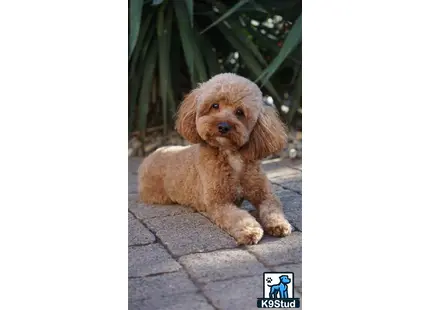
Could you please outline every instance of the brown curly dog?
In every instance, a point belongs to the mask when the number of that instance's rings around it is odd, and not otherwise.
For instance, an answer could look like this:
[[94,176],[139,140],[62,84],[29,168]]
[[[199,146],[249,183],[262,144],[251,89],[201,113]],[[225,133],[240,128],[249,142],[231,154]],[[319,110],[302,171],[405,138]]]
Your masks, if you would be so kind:
[[[291,233],[291,226],[284,216],[281,203],[272,191],[271,184],[261,168],[261,160],[273,153],[277,153],[285,147],[287,138],[284,125],[280,120],[276,111],[272,107],[264,106],[261,92],[257,85],[245,78],[231,73],[223,73],[215,76],[195,89],[186,96],[178,111],[176,123],[176,130],[193,145],[186,146],[172,146],[160,148],[143,160],[139,168],[138,176],[140,201],[152,204],[179,204],[189,206],[201,212],[205,212],[210,219],[234,238],[238,244],[257,244],[263,236],[263,230],[274,236],[285,236]],[[238,208],[236,201],[247,200],[257,208],[257,220],[245,210]]]

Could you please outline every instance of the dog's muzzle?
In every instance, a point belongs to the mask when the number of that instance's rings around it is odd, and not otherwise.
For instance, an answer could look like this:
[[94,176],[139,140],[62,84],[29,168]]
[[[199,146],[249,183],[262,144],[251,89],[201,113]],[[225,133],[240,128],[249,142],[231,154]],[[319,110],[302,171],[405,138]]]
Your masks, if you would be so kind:
[[221,134],[225,134],[229,132],[231,128],[231,127],[228,123],[224,122],[222,122],[218,124],[218,130]]

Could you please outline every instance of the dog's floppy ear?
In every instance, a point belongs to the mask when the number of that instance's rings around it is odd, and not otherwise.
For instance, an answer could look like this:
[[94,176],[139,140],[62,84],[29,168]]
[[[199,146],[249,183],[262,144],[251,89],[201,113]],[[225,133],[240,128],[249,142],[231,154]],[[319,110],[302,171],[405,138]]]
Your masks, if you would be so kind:
[[193,143],[199,143],[203,141],[199,135],[197,131],[196,124],[196,119],[197,99],[199,90],[196,89],[186,95],[183,101],[180,106],[176,115],[176,129],[180,135],[190,142]]
[[286,147],[287,141],[286,127],[280,119],[276,110],[276,109],[269,106],[265,106],[259,116],[255,126],[251,134],[248,142],[242,149],[242,155],[249,160],[261,160],[268,156],[279,152]]

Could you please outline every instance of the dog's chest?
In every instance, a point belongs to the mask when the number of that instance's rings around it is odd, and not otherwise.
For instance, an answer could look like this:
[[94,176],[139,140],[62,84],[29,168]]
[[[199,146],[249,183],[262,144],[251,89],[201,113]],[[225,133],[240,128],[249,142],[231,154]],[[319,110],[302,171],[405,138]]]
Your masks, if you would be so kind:
[[243,162],[239,155],[233,154],[229,155],[228,155],[227,159],[229,164],[233,171],[233,173],[238,175],[239,176],[243,171]]
[[240,183],[240,180],[244,171],[244,163],[242,159],[239,154],[237,154],[227,151],[226,153],[227,157],[227,161],[231,169],[231,175],[233,180],[235,180],[234,184],[232,184],[234,189],[235,189],[235,199],[239,199],[243,197],[243,189]]
[[231,171],[232,176],[235,177],[239,177],[242,175],[244,168],[244,163],[241,157],[238,153],[236,153],[229,151],[225,151],[225,156],[227,160],[228,165]]

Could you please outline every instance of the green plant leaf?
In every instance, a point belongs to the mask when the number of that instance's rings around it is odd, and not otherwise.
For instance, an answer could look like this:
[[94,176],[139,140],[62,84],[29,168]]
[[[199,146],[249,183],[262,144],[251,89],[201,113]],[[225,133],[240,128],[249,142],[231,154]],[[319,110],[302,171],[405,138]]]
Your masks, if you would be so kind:
[[149,28],[150,23],[151,23],[154,12],[150,11],[148,14],[144,14],[142,18],[144,21],[142,25],[139,33],[139,37],[130,61],[129,72],[129,78],[133,77],[137,68],[136,67],[139,59],[145,55],[148,45],[151,40],[154,33],[153,27]]
[[219,73],[220,73],[220,65],[218,61],[216,53],[213,49],[214,48],[207,38],[203,36],[199,35],[201,36],[198,36],[199,42],[199,47],[206,61],[208,74],[209,76],[213,76]]
[[252,37],[254,37],[256,41],[258,46],[261,46],[269,50],[277,55],[280,51],[280,47],[277,45],[277,41],[274,40],[269,38],[261,33],[258,29],[252,26],[248,26],[249,31]]
[[192,43],[193,43],[194,53],[195,67],[199,77],[198,82],[202,82],[207,81],[208,77],[205,65],[205,61],[204,61],[201,48],[199,48],[198,38],[199,34],[198,31],[194,30],[193,32],[194,36]]
[[168,87],[171,85],[170,80],[170,41],[171,37],[172,15],[172,8],[169,6],[167,9],[166,19],[164,19],[164,12],[158,16],[157,29],[158,36],[159,50],[159,59],[158,63],[159,71],[159,76],[160,94],[162,101],[163,125],[163,130],[164,134],[167,134],[168,126]]
[[189,17],[190,15],[190,19],[191,27],[195,26],[194,25],[194,9],[193,4],[194,0],[185,0],[185,3],[187,7],[188,13]]
[[[259,48],[255,45],[251,39],[251,36],[246,27],[242,26],[239,20],[233,19],[229,19],[228,23],[231,28],[231,33],[237,37],[242,43],[248,47],[261,64],[268,66],[266,61],[260,52]],[[216,4],[222,14],[228,12],[226,4],[225,6],[221,1],[217,1]]]
[[[229,29],[224,25],[220,23],[219,28],[226,38],[234,48],[238,51],[240,55],[244,60],[245,65],[249,68],[252,75],[256,78],[264,71],[261,66],[258,62],[245,46],[236,38],[229,33]],[[282,101],[282,100],[273,85],[269,82],[265,87],[274,98],[275,96],[275,104],[279,109]]]
[[257,81],[261,80],[263,85],[265,85],[273,74],[276,72],[283,62],[299,44],[301,42],[302,30],[301,14],[300,17],[297,19],[292,28],[288,33],[287,36],[279,53],[273,60],[270,64],[264,71],[257,79]]
[[170,118],[172,121],[174,114],[175,116],[176,110],[176,101],[175,101],[172,87],[169,87],[168,90],[168,100],[169,104],[168,106],[169,110],[168,110]]
[[142,14],[143,0],[130,0],[129,24],[129,60],[135,47],[139,32],[141,21]]
[[194,50],[195,50],[193,41],[194,37],[191,26],[190,22],[190,18],[186,9],[183,2],[179,1],[173,1],[178,24],[179,31],[182,43],[182,47],[184,52],[185,58],[189,71],[191,78],[192,85],[195,87],[197,83],[197,79],[195,74],[194,63],[195,63],[194,56]]
[[153,40],[155,32],[155,28],[153,27],[149,29],[149,32],[145,39],[144,45],[141,50],[136,65],[132,69],[129,79],[129,131],[134,130],[133,125],[134,127],[136,112],[136,107],[138,104],[139,95],[142,83],[142,79],[145,72],[145,68],[147,51]]
[[249,2],[249,0],[241,0],[232,7],[221,16],[215,21],[207,27],[202,31],[199,33],[201,34],[205,33],[209,29],[223,21],[231,15],[235,13],[241,7],[245,4]]
[[291,124],[296,113],[298,108],[300,107],[302,98],[302,70],[300,69],[296,80],[294,84],[294,89],[292,93],[292,104],[289,111],[287,115],[288,117],[288,123]]
[[261,64],[267,66],[267,62],[266,61],[260,52],[259,48],[255,45],[249,37],[250,37],[250,35],[245,28],[241,26],[239,22],[234,21],[230,23],[230,24],[232,28],[232,34],[236,36],[239,40],[241,40],[243,44],[247,46]]
[[165,5],[164,5],[158,10],[157,15],[157,22],[156,27],[157,31],[157,35],[159,38],[163,35],[164,27],[164,11]]
[[179,93],[181,89],[181,75],[184,70],[183,69],[181,73],[181,70],[183,59],[181,41],[180,36],[176,34],[178,34],[178,29],[175,27],[176,23],[174,23],[173,28],[171,32],[172,33],[170,41],[171,42],[170,53],[170,67],[171,77],[170,82],[171,82],[174,95],[174,98],[176,98],[176,93]]
[[154,76],[154,72],[157,60],[157,52],[158,50],[156,41],[150,45],[147,56],[146,56],[143,68],[145,69],[145,73],[143,76],[143,78],[138,101],[139,101],[139,121],[138,128],[143,136],[145,132],[147,125],[147,116],[149,107],[152,83]]

